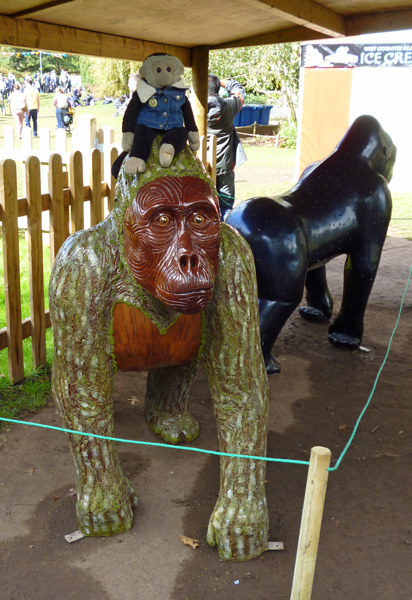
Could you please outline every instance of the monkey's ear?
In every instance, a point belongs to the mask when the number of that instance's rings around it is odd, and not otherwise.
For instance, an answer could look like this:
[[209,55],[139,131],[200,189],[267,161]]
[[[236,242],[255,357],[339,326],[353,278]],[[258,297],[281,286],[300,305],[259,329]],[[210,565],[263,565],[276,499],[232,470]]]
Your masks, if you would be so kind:
[[140,68],[139,71],[139,75],[144,78],[146,78],[146,71],[145,64],[143,63]]
[[177,59],[178,62],[176,70],[175,78],[175,82],[177,82],[183,74],[184,70],[185,66],[184,68],[183,62],[182,64],[181,61]]

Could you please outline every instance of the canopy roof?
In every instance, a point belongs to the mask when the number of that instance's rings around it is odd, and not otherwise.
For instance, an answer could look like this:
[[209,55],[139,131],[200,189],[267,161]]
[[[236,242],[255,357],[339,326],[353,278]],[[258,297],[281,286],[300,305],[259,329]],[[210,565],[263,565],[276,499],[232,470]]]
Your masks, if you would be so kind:
[[205,46],[210,49],[289,42],[412,28],[411,0],[281,0],[69,0],[0,0],[0,44],[115,58],[141,60],[151,52],[164,51],[177,55],[186,66],[192,66],[192,48]]

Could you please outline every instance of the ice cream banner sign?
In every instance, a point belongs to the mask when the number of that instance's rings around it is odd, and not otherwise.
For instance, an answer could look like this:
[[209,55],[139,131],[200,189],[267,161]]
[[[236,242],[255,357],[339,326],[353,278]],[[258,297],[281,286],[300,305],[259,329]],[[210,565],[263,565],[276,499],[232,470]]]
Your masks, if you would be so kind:
[[371,67],[412,67],[412,44],[357,44],[353,43],[343,44],[332,44],[323,43],[319,44],[306,44],[302,45],[301,54],[301,67],[310,68],[340,68]]

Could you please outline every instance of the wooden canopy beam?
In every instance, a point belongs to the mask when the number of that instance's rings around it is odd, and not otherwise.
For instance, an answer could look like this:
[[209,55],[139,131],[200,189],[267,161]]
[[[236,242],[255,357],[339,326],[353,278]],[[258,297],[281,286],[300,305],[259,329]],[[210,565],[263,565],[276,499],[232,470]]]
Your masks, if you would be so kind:
[[191,67],[191,49],[172,45],[155,43],[147,41],[100,33],[94,31],[86,30],[23,19],[16,20],[0,14],[0,44],[10,46],[39,49],[56,52],[89,55],[98,57],[138,61],[142,61],[150,54],[156,52],[163,52],[171,54],[179,58],[186,67]]
[[349,17],[346,19],[347,35],[350,36],[358,35],[368,33],[377,33],[383,31],[398,31],[412,28],[412,9],[389,12],[369,14],[356,17]]
[[[231,41],[225,44],[222,44],[210,47],[211,50],[250,46],[254,46],[276,44],[295,42],[309,41],[314,39],[313,35],[313,31],[303,27],[296,27],[285,30],[268,33],[263,35],[250,37]],[[330,38],[331,36],[319,33],[316,39]]]
[[8,16],[12,18],[20,18],[42,12],[48,9],[75,1],[76,0],[53,0],[45,4],[38,5],[22,11],[14,13]]
[[346,36],[345,18],[333,11],[322,6],[311,0],[254,0],[261,5],[266,5],[277,17],[318,32],[328,36],[337,37]]
[[192,87],[193,93],[191,96],[191,103],[196,123],[198,127],[200,136],[207,134],[207,119],[208,105],[207,101],[208,95],[208,76],[209,54],[209,48],[206,46],[200,46],[192,49]]

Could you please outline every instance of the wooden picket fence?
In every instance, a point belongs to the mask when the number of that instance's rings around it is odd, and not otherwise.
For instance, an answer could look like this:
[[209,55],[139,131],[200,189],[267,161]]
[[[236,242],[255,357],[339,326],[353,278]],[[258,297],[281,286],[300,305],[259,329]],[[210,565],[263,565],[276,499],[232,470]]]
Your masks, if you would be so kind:
[[[85,228],[85,203],[90,202],[90,226],[94,225],[103,220],[113,207],[115,181],[109,174],[108,182],[103,181],[102,171],[107,160],[111,165],[118,155],[118,149],[112,145],[105,153],[105,162],[98,148],[82,151],[77,150],[64,158],[58,153],[50,153],[48,160],[48,191],[42,194],[41,183],[44,157],[33,155],[24,158],[25,198],[18,197],[16,160],[8,158],[0,161],[0,219],[2,226],[6,315],[6,327],[0,330],[0,350],[8,349],[8,374],[11,381],[16,383],[24,379],[23,340],[31,336],[33,368],[46,364],[46,329],[51,327],[49,310],[45,310],[44,287],[42,213],[49,211],[50,260],[52,265],[59,249],[69,235]],[[19,245],[19,228],[18,221],[20,217],[27,217],[27,237],[29,262],[30,316],[22,320]],[[212,140],[209,153],[206,149],[206,139],[202,138],[199,156],[214,180],[216,176],[216,139]],[[85,185],[85,167],[90,171],[89,184]]]
[[[0,350],[7,348],[9,377],[14,383],[24,379],[23,350],[22,340],[31,337],[33,366],[37,367],[46,364],[46,328],[51,327],[49,311],[45,310],[44,291],[42,211],[50,211],[50,259],[52,265],[60,247],[69,235],[84,228],[84,203],[89,201],[91,226],[99,223],[113,207],[114,179],[109,182],[102,182],[101,170],[102,164],[100,151],[94,148],[87,157],[90,167],[90,184],[85,186],[83,173],[84,155],[76,150],[70,157],[67,171],[63,170],[62,156],[56,153],[50,155],[49,162],[48,193],[41,193],[40,159],[36,156],[28,157],[25,163],[25,175],[26,197],[18,199],[17,188],[17,172],[15,160],[7,159],[0,162],[0,218],[2,222],[6,316],[6,327],[0,330]],[[22,320],[21,305],[18,217],[27,216],[27,228],[31,317]],[[112,148],[111,162],[118,156],[117,148]]]

